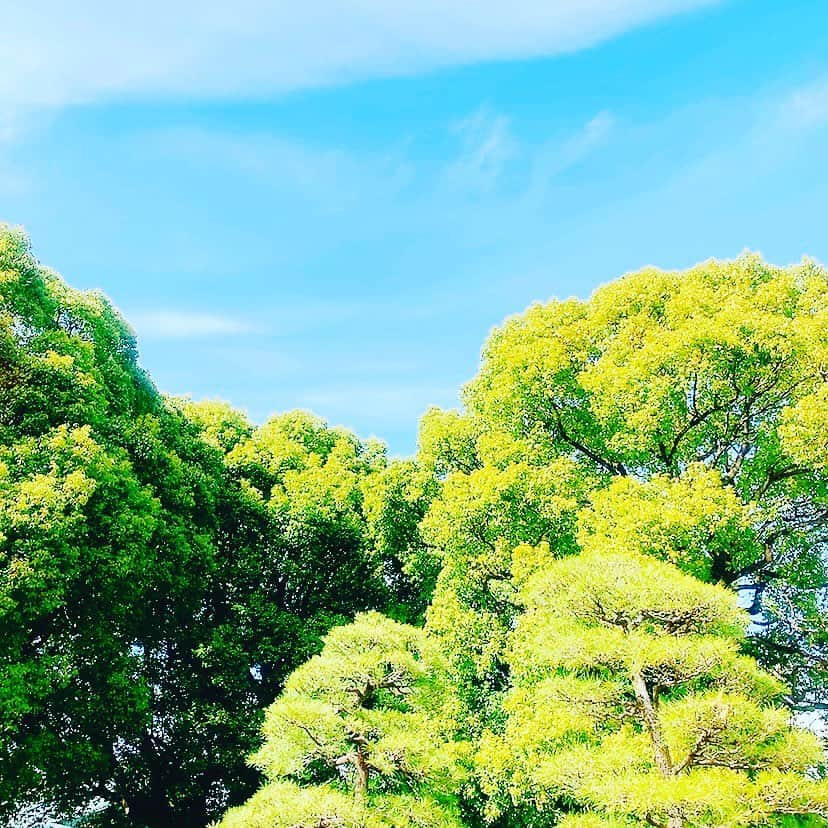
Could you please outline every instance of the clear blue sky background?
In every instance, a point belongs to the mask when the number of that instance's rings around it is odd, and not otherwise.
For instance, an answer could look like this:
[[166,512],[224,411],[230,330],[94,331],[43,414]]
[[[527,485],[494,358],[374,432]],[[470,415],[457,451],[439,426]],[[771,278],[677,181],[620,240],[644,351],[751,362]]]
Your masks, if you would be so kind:
[[301,4],[243,0],[236,4],[151,1],[126,10],[106,2],[34,2],[4,9],[0,90],[0,219],[26,227],[39,257],[77,287],[104,289],[138,331],[142,361],[163,391],[227,399],[260,421],[273,412],[299,406],[387,441],[395,454],[413,451],[418,418],[428,405],[456,406],[458,389],[476,370],[480,347],[492,326],[536,300],[590,293],[598,284],[650,263],[672,269],[751,248],[782,264],[809,256],[828,261],[828,7],[823,0],[557,0],[453,0],[308,0]]

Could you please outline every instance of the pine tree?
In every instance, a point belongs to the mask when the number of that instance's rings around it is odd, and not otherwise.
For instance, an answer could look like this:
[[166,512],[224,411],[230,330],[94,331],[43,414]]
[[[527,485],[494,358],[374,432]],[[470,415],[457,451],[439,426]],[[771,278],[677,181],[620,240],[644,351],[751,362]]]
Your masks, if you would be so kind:
[[423,630],[394,622],[377,613],[360,614],[352,624],[334,629],[326,637],[323,652],[292,673],[280,698],[268,710],[264,730],[265,744],[251,760],[264,771],[270,781],[244,806],[230,811],[221,824],[222,828],[414,828],[460,826],[456,795],[462,781],[459,762],[465,747],[449,739],[451,705],[445,682],[445,665]]
[[[638,825],[659,828],[723,828],[780,824],[778,820],[789,814],[828,815],[828,783],[809,780],[808,771],[823,761],[822,747],[813,733],[793,727],[790,713],[779,704],[787,688],[739,651],[747,620],[727,588],[703,583],[665,562],[627,550],[587,550],[579,556],[549,563],[547,549],[524,546],[515,551],[515,567],[525,611],[511,637],[508,654],[513,683],[503,705],[508,719],[502,733],[488,733],[483,739],[476,760],[482,790],[489,796],[488,815],[492,820],[530,800],[538,818],[531,825],[561,824],[571,828]],[[562,812],[570,814],[560,823],[554,822]]]

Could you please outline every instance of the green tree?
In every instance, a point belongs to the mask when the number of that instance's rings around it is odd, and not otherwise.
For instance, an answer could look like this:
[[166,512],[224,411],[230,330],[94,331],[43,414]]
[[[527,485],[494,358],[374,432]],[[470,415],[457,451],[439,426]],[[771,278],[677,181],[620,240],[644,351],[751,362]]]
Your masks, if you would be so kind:
[[385,468],[363,480],[364,507],[370,542],[373,552],[383,569],[383,577],[392,596],[391,614],[399,620],[422,624],[440,568],[440,560],[422,534],[421,524],[438,490],[438,481],[415,460],[394,460]]
[[[792,703],[808,710],[828,704],[828,638],[825,537],[828,520],[825,401],[828,358],[828,275],[813,262],[780,269],[748,254],[733,262],[710,261],[682,273],[650,269],[626,276],[599,289],[588,301],[566,300],[535,306],[496,329],[485,346],[480,373],[465,389],[466,411],[460,415],[432,413],[425,424],[421,453],[434,462],[449,491],[460,487],[452,478],[472,478],[482,464],[500,468],[522,464],[534,470],[565,459],[582,469],[584,485],[571,493],[579,501],[612,484],[613,497],[627,499],[630,510],[645,505],[679,564],[701,577],[737,588],[752,606],[756,631],[745,644],[767,667],[779,667],[792,681]],[[474,609],[463,594],[472,584],[450,586],[446,597],[438,586],[437,600],[460,609]],[[693,512],[681,517],[653,513],[672,497],[686,498]],[[697,495],[716,489],[715,499],[733,512],[733,522],[720,522],[714,504]],[[549,529],[550,553],[559,554],[559,534]],[[719,526],[717,537],[703,538],[707,524]],[[444,556],[452,561],[455,541],[445,543]],[[642,528],[643,546],[657,546]],[[693,561],[681,557],[692,542]]]
[[[232,768],[249,748],[231,716],[240,703],[200,659],[199,650],[212,631],[211,585],[221,583],[217,525],[219,510],[232,500],[221,454],[201,440],[195,427],[157,393],[137,363],[132,331],[101,295],[74,292],[55,274],[37,264],[22,233],[2,229],[0,237],[0,644],[0,789],[4,811],[18,802],[45,799],[66,810],[99,797],[126,813],[134,824],[200,824],[235,784]],[[256,780],[245,770],[247,790]]]
[[[597,291],[589,301],[570,300],[535,306],[496,329],[484,349],[480,374],[465,388],[465,412],[429,412],[422,424],[418,461],[440,482],[439,490],[420,528],[442,563],[427,628],[442,638],[463,705],[463,732],[498,731],[509,716],[503,704],[512,684],[514,666],[505,644],[522,614],[518,585],[509,567],[511,550],[519,543],[542,544],[544,566],[585,549],[624,548],[669,562],[700,579],[735,589],[752,616],[751,634],[739,646],[788,679],[785,703],[806,710],[824,708],[828,658],[825,532],[828,518],[824,408],[828,308],[825,271],[811,263],[778,269],[748,255],[735,262],[708,262],[682,274],[650,270],[625,277]],[[535,824],[536,810],[525,802],[526,813],[513,824]]]
[[779,703],[786,689],[739,650],[747,620],[730,591],[681,573],[675,566],[626,549],[622,543],[611,551],[589,550],[576,557],[550,563],[546,548],[519,547],[514,554],[525,612],[511,638],[508,652],[513,682],[504,704],[508,718],[503,731],[484,735],[475,761],[483,791],[488,794],[487,815],[492,820],[531,802],[533,818],[508,824],[587,826],[612,825],[711,828],[777,825],[790,814],[828,816],[828,783],[810,780],[807,773],[824,759],[821,743],[812,733],[792,727],[790,713]]
[[485,456],[483,464],[469,473],[455,472],[448,475],[422,523],[422,534],[431,546],[440,551],[442,564],[433,601],[428,612],[428,629],[441,637],[450,656],[451,671],[468,713],[465,721],[468,734],[479,732],[489,716],[498,716],[498,695],[508,684],[508,670],[503,658],[505,640],[519,610],[510,570],[511,550],[519,544],[552,541],[556,556],[576,553],[576,515],[584,500],[585,479],[578,466],[566,457],[538,467],[520,460],[496,465]]
[[374,612],[358,616],[353,624],[336,628],[326,636],[323,651],[289,676],[281,697],[269,708],[264,726],[265,743],[251,760],[266,773],[269,781],[245,806],[229,811],[220,826],[252,828],[323,828],[330,825],[345,828],[428,828],[460,825],[456,793],[463,779],[459,761],[465,748],[451,739],[451,695],[447,693],[445,668],[441,657],[423,630],[397,623]]
[[[157,614],[160,603],[179,604],[181,614],[196,610],[185,594],[196,594],[210,561],[204,541],[212,491],[208,462],[188,440],[138,366],[133,333],[100,295],[76,293],[36,262],[22,233],[1,229],[0,234],[0,672],[0,740],[0,800],[6,806],[27,797],[56,799],[60,804],[72,804],[99,795],[111,796],[121,740],[134,741],[149,721],[153,691],[136,653],[147,629],[164,630],[166,618]],[[168,446],[166,466],[148,471],[162,427],[178,435]],[[188,591],[162,577],[165,569],[191,572],[192,588]],[[176,520],[168,508],[173,496],[187,505]],[[175,492],[163,490],[163,480],[175,480]]]
[[0,229],[0,801],[3,812],[21,802],[48,801],[65,811],[99,797],[112,805],[106,816],[140,826],[201,825],[253,792],[260,777],[244,760],[258,743],[263,708],[276,697],[288,672],[319,650],[323,633],[360,610],[399,602],[383,573],[393,562],[374,552],[363,504],[363,482],[387,467],[383,449],[301,412],[280,417],[257,429],[226,405],[163,399],[138,365],[134,334],[102,295],[76,292],[35,260],[24,234]]

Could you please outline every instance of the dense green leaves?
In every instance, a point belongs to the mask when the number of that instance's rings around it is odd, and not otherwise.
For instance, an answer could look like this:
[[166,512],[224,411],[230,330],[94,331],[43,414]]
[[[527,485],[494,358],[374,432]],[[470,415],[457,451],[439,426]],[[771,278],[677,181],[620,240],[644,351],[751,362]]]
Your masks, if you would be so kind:
[[[476,458],[476,464],[547,466],[556,458],[567,458],[594,476],[587,489],[611,487],[607,494],[596,494],[593,517],[582,516],[583,532],[621,533],[618,539],[672,560],[702,578],[731,584],[742,593],[763,629],[749,644],[768,666],[777,665],[792,678],[794,697],[802,707],[825,704],[828,652],[825,537],[828,524],[828,479],[825,472],[825,394],[828,359],[828,274],[813,263],[776,269],[751,255],[732,262],[707,262],[683,273],[648,270],[626,276],[598,290],[588,301],[569,300],[534,306],[496,330],[484,348],[480,374],[466,387],[467,414],[452,419],[432,413],[424,428],[439,424],[439,438],[424,438],[424,446],[464,446],[461,456]],[[615,526],[607,526],[601,510],[621,502]],[[445,473],[470,475],[473,468],[445,465]],[[553,553],[557,547],[557,537],[549,536]]]
[[461,825],[455,796],[463,779],[459,761],[466,749],[451,738],[451,696],[446,685],[446,670],[435,644],[420,630],[371,613],[358,616],[353,624],[336,629],[326,637],[324,650],[291,675],[280,698],[268,711],[264,728],[265,744],[252,758],[271,780],[243,807],[229,812],[221,824],[225,827],[310,828],[327,825],[351,828],[419,828]]
[[[137,365],[134,334],[102,296],[76,292],[36,262],[22,233],[1,229],[0,234],[0,802],[5,810],[26,801],[47,800],[69,809],[100,798],[134,825],[201,825],[254,790],[260,777],[244,760],[258,742],[263,709],[278,694],[286,674],[321,647],[321,634],[359,609],[394,607],[412,591],[392,538],[379,548],[364,505],[370,479],[388,471],[383,449],[303,413],[283,415],[258,428],[224,404],[168,400],[161,397]],[[393,583],[384,575],[388,569],[401,573]],[[380,488],[373,511],[384,509]]]
[[[527,608],[509,642],[512,685],[504,703],[508,721],[502,732],[483,734],[476,763],[490,819],[518,810],[529,799],[541,823],[561,810],[581,810],[599,824],[717,827],[768,824],[776,816],[794,813],[828,815],[828,783],[807,780],[805,772],[822,761],[822,749],[815,735],[792,727],[790,713],[779,706],[785,687],[738,652],[746,620],[737,609],[732,593],[680,573],[674,566],[638,554],[596,551],[547,565],[522,583],[521,598]],[[532,551],[517,550],[518,559]]]
[[682,274],[647,269],[601,288],[592,298],[536,305],[493,332],[460,412],[427,411],[415,458],[388,462],[384,448],[302,411],[282,414],[257,427],[226,404],[163,398],[138,366],[134,334],[102,295],[76,292],[35,260],[22,233],[0,228],[0,812],[41,800],[66,810],[100,801],[99,824],[203,826],[227,811],[221,825],[302,828],[697,826],[818,826],[828,818],[823,746],[811,732],[796,728],[791,710],[825,708],[828,656],[826,533],[828,529],[828,275],[813,263],[775,269],[755,257],[704,264]]

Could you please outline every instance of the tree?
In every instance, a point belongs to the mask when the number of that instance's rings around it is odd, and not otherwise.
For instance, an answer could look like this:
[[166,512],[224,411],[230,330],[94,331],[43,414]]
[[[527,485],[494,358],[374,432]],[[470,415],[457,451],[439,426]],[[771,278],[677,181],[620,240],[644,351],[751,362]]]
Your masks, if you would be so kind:
[[[215,502],[213,543],[215,564],[198,597],[200,607],[176,629],[172,644],[154,648],[158,665],[152,684],[163,689],[153,705],[152,752],[144,748],[129,761],[130,770],[140,763],[155,788],[143,783],[137,790],[148,790],[150,803],[169,802],[168,811],[138,818],[131,807],[133,821],[201,825],[251,794],[261,781],[258,772],[245,764],[245,757],[257,746],[264,708],[277,696],[288,673],[319,650],[322,636],[333,624],[344,623],[359,609],[387,605],[388,590],[370,545],[362,506],[361,481],[385,466],[384,452],[380,446],[364,443],[345,430],[331,429],[317,417],[300,411],[278,416],[256,429],[226,405],[174,403],[197,426],[206,443],[223,447],[222,488]],[[176,573],[185,585],[193,585],[188,572]]]
[[[195,594],[210,563],[207,535],[215,465],[188,437],[185,425],[171,415],[137,364],[134,336],[101,295],[72,292],[57,276],[37,264],[22,233],[0,229],[0,565],[0,720],[3,724],[0,754],[0,799],[6,807],[22,798],[45,796],[68,806],[111,791],[109,787],[123,741],[132,741],[146,726],[152,699],[151,685],[142,673],[137,645],[150,627],[157,632],[166,628],[166,616],[156,614],[160,604],[175,605],[183,615],[196,609],[186,596]],[[164,573],[189,571],[189,590]],[[165,454],[156,452],[163,432],[169,437]],[[181,506],[177,515],[169,508],[173,502]]]
[[23,233],[0,228],[0,812],[11,810],[20,802],[45,801],[66,812],[100,798],[112,807],[97,816],[140,826],[201,826],[256,789],[260,775],[244,761],[258,743],[263,708],[275,698],[290,671],[321,648],[321,635],[359,610],[399,602],[383,573],[392,563],[374,553],[363,505],[363,481],[387,467],[383,449],[301,412],[276,418],[258,429],[226,405],[164,399],[138,365],[135,336],[102,295],[76,292],[37,262]]
[[432,475],[414,460],[394,460],[385,468],[363,480],[364,509],[371,546],[383,569],[383,577],[391,593],[393,605],[389,605],[389,611],[398,620],[421,624],[433,593],[440,566],[439,559],[423,536],[420,525],[437,492],[438,484]]
[[382,580],[382,563],[373,553],[363,506],[363,481],[387,466],[383,445],[363,442],[345,429],[328,428],[324,421],[307,412],[294,412],[273,417],[227,453],[227,465],[251,495],[261,499],[272,522],[272,533],[284,547],[278,558],[278,582],[270,599],[302,617],[332,610],[337,604],[354,608],[339,615],[342,620],[355,610],[383,606],[389,599],[387,584]]
[[[792,681],[792,703],[806,710],[828,705],[828,626],[825,540],[828,527],[828,481],[825,440],[828,321],[828,274],[812,262],[786,268],[772,267],[751,254],[732,262],[709,261],[683,273],[644,269],[600,288],[588,301],[568,300],[536,305],[494,331],[484,349],[480,373],[465,389],[466,412],[455,417],[433,413],[426,425],[436,436],[421,439],[426,455],[439,457],[446,480],[473,475],[480,462],[502,467],[519,461],[535,469],[567,458],[592,478],[578,497],[614,483],[637,503],[645,496],[656,502],[656,490],[724,487],[743,507],[736,544],[717,541],[697,554],[708,557],[696,575],[737,588],[753,606],[757,631],[745,645],[769,667],[778,666]],[[464,601],[456,589],[445,601]],[[700,518],[706,507],[698,501],[695,514]]]
[[[546,548],[520,547],[514,554],[524,612],[509,644],[512,685],[503,704],[508,715],[504,730],[483,737],[475,762],[491,820],[530,800],[536,817],[524,824],[577,826],[624,825],[713,828],[776,824],[788,814],[828,816],[828,783],[810,780],[806,773],[823,761],[822,747],[814,734],[792,727],[790,713],[778,704],[786,689],[738,649],[748,619],[738,610],[732,593],[679,572],[673,565],[624,549],[623,544],[611,551],[586,550],[580,556],[550,563]],[[571,815],[557,823],[561,811]]]
[[464,746],[451,740],[451,708],[442,659],[422,630],[395,622],[374,612],[359,615],[352,624],[336,628],[326,636],[323,651],[289,676],[282,695],[268,710],[264,728],[265,743],[251,760],[265,772],[269,781],[246,805],[230,811],[220,825],[224,827],[269,828],[410,828],[460,825],[456,792],[462,779],[459,762]]
[[[427,412],[416,459],[389,463],[383,447],[300,411],[277,416],[258,428],[222,402],[195,403],[161,397],[138,364],[135,336],[104,296],[74,291],[37,262],[21,232],[0,229],[0,815],[26,801],[67,810],[99,798],[110,805],[95,819],[141,826],[201,826],[269,781],[227,824],[339,826],[512,825],[778,825],[825,811],[825,784],[810,780],[821,757],[815,739],[795,729],[779,704],[810,711],[828,705],[827,561],[828,449],[825,439],[828,392],[828,274],[814,264],[775,269],[753,256],[676,273],[646,270],[600,289],[590,300],[536,305],[492,334],[462,412]],[[371,613],[321,639],[330,628],[372,608],[427,627],[419,630]],[[266,743],[250,767],[243,758],[257,748],[264,709],[282,692],[266,719]],[[734,590],[751,613],[751,635],[734,603]],[[785,686],[759,668],[750,655],[791,682]]]
[[459,693],[465,700],[467,734],[477,734],[489,715],[498,716],[498,695],[508,684],[508,672],[503,656],[505,640],[519,610],[510,570],[512,548],[520,544],[552,540],[556,556],[577,553],[575,518],[587,483],[580,469],[566,457],[540,467],[519,460],[496,465],[484,454],[483,464],[469,473],[457,472],[448,475],[422,523],[422,534],[432,547],[441,551],[442,564],[433,601],[427,613],[429,631],[440,636],[450,656],[451,670]]
[[[826,272],[813,264],[778,269],[748,255],[735,262],[708,262],[682,274],[647,270],[602,287],[591,299],[539,304],[495,330],[485,347],[479,375],[466,387],[464,412],[429,412],[422,425],[418,463],[431,470],[441,486],[421,526],[422,535],[443,562],[426,628],[442,637],[464,709],[461,722],[471,736],[504,727],[514,664],[507,654],[508,631],[521,622],[519,588],[508,565],[516,543],[543,544],[544,565],[584,550],[609,549],[621,543],[630,552],[666,560],[697,578],[734,589],[752,615],[751,636],[739,639],[742,651],[758,656],[766,667],[787,678],[786,705],[811,711],[825,706],[828,629],[825,535],[828,518],[823,405],[826,357]],[[537,811],[524,802],[524,812],[502,824],[537,824]]]

